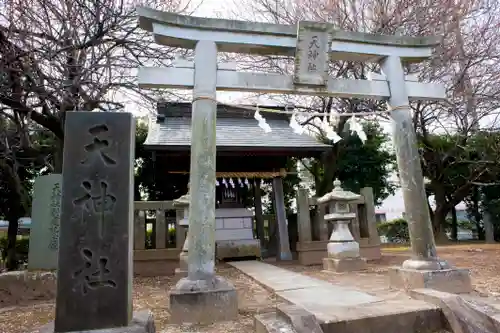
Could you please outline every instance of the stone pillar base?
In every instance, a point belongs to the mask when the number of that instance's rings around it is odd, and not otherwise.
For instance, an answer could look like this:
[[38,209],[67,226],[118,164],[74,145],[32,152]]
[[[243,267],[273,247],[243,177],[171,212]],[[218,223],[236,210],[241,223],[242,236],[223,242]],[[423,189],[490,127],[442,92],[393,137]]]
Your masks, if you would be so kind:
[[293,257],[291,252],[281,252],[280,252],[278,257],[277,255],[277,259],[281,261],[289,261],[293,260]]
[[428,288],[440,291],[452,293],[469,293],[473,291],[470,275],[470,271],[467,269],[456,269],[458,268],[435,270],[421,270],[409,269],[398,267],[391,267],[389,270],[389,279],[390,287],[394,289],[410,290],[424,288]]
[[[187,277],[188,268],[188,264],[187,261],[188,255],[187,250],[183,249],[179,256],[179,267],[175,269],[174,274],[174,281],[177,281],[183,278]],[[187,244],[187,239],[184,245],[185,247]]]
[[339,259],[335,258],[323,258],[323,269],[328,271],[341,272],[357,271],[366,269],[366,259],[359,257],[355,258],[343,258]]
[[187,252],[183,250],[180,254],[179,257],[179,267],[181,271],[186,271],[187,273],[188,267],[188,254]]
[[231,283],[220,277],[215,276],[208,280],[190,280],[187,278],[181,278],[170,293],[170,310],[172,323],[179,324],[185,323],[200,324],[208,324],[220,321],[228,321],[236,319],[238,315],[238,309],[237,294],[234,287]]
[[183,278],[186,278],[188,274],[187,271],[180,268],[176,268],[174,272],[174,281],[178,281]]
[[[116,327],[112,328],[100,329],[89,331],[88,330],[82,331],[72,331],[72,333],[85,333],[89,332],[96,333],[155,333],[156,331],[153,315],[151,311],[147,310],[142,310],[133,313],[133,318],[129,325],[124,327]],[[54,333],[54,323],[52,322],[34,331],[40,333]]]

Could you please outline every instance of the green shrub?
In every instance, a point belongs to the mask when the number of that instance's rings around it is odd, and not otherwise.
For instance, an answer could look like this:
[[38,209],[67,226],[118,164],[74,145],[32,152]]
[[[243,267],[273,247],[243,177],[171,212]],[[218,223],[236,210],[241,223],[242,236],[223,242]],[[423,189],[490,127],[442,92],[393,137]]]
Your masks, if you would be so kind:
[[[457,225],[459,229],[468,230],[475,230],[476,228],[476,224],[473,222],[469,220],[457,220]],[[446,224],[445,226],[447,231],[451,232],[452,226],[452,218],[447,218],[446,220]]]
[[[154,238],[154,234],[153,229],[148,229],[150,230],[146,230],[145,247],[145,249],[153,249],[155,246],[156,241]],[[174,247],[176,239],[176,233],[175,228],[170,228],[168,229],[167,242],[167,247],[169,247],[169,243],[172,247]]]
[[[27,237],[22,237],[17,239],[16,244],[16,254],[19,264],[27,263],[28,259],[29,245],[29,238]],[[0,257],[2,261],[5,261],[7,256],[7,250],[8,242],[7,237],[2,237],[4,238],[0,238]]]
[[148,249],[152,249],[153,247],[153,230],[151,229],[146,231],[145,248]]
[[4,262],[7,256],[7,248],[8,242],[7,237],[2,237],[4,238],[0,238],[0,259]]
[[387,237],[388,241],[396,243],[408,242],[409,238],[408,225],[405,219],[400,218],[396,219],[382,223],[377,226],[379,235]]

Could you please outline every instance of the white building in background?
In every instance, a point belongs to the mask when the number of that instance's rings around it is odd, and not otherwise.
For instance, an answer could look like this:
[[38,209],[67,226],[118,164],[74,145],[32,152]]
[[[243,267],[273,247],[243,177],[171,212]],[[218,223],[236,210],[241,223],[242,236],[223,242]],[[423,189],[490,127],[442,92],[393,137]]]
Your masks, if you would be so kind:
[[380,211],[376,211],[375,215],[375,219],[377,224],[386,222],[387,221],[387,217],[385,212]]
[[[399,218],[404,218],[404,204],[401,190],[399,188],[395,194],[390,196],[385,200],[382,205],[376,208],[376,217],[377,223],[383,222],[384,220],[388,221]],[[457,216],[457,220],[470,220],[469,216],[467,215],[466,208],[465,204],[462,202],[456,206]],[[459,229],[457,235],[458,240],[469,240],[475,238],[473,230]],[[435,207],[435,203],[432,196],[430,198],[430,204],[432,209],[436,208]],[[387,240],[381,238],[381,242],[387,242]],[[448,234],[448,238],[452,235]]]
[[[18,234],[26,234],[29,232],[31,225],[31,218],[29,217],[24,217],[19,219],[19,230]],[[9,222],[4,220],[0,220],[0,233],[7,233],[8,229]]]
[[[381,214],[385,213],[386,219],[387,221],[392,220],[398,218],[402,218],[405,210],[403,198],[401,189],[399,187],[393,195],[389,196],[380,206],[376,208],[376,213]],[[466,208],[465,204],[462,202],[456,206],[457,214],[459,219],[468,219],[465,212]],[[430,196],[430,204],[432,209],[436,208],[433,196]]]

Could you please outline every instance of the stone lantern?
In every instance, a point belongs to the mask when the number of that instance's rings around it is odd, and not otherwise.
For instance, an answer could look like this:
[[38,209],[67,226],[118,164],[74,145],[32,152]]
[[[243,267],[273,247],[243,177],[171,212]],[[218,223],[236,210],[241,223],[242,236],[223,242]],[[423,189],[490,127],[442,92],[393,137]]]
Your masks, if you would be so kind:
[[[183,218],[179,222],[179,226],[184,227],[182,228],[188,229],[189,223],[188,225],[189,211],[190,196],[189,189],[189,183],[188,186],[188,192],[184,195],[173,201],[174,207],[178,207],[183,209]],[[175,274],[179,276],[179,277],[183,277],[187,276],[188,266],[188,238],[186,232],[186,236],[182,248],[182,250],[179,256],[179,268],[175,270]]]
[[339,180],[335,180],[333,184],[334,186],[333,190],[318,199],[318,203],[323,204],[328,204],[330,213],[323,217],[327,223],[331,221],[333,224],[333,229],[327,248],[328,257],[323,259],[323,266],[325,270],[336,271],[336,272],[362,270],[366,268],[366,260],[360,257],[360,250],[359,243],[355,241],[349,228],[349,224],[356,218],[356,212],[351,212],[350,207],[350,203],[361,199],[361,195],[348,191],[343,190]]

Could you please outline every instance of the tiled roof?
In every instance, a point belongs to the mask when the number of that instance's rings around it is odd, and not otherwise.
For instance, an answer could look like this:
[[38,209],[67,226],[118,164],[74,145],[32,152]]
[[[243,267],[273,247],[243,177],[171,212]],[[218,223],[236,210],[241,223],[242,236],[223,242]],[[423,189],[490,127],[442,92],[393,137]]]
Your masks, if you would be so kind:
[[[216,128],[216,143],[218,148],[227,147],[276,148],[298,148],[302,149],[309,148],[312,150],[326,150],[331,147],[318,141],[314,138],[306,134],[300,135],[296,134],[289,126],[287,121],[277,120],[266,120],[272,130],[270,133],[266,133],[259,127],[256,119],[250,119],[218,118]],[[191,143],[191,118],[171,117],[167,117],[162,123],[151,123],[145,145],[153,146],[183,147],[189,147]]]
[[[265,133],[258,125],[251,112],[241,109],[219,105],[217,110],[216,141],[218,149],[227,150],[231,148],[264,149],[274,149],[310,151],[325,151],[331,147],[306,134],[300,135],[293,132],[289,125],[288,116],[281,114],[263,114],[272,130],[270,133]],[[147,139],[144,144],[152,148],[165,150],[188,149],[191,143],[191,105],[187,103],[170,103],[158,105],[159,116],[156,122],[151,122],[149,128]]]

